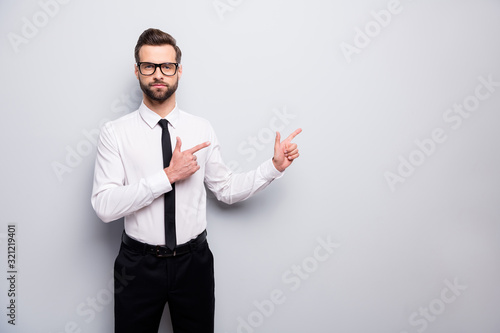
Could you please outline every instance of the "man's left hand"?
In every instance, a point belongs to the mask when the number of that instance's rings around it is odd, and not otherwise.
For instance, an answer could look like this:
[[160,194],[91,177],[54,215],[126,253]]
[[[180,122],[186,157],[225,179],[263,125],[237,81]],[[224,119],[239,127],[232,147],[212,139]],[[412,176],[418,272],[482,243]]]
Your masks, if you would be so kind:
[[295,136],[297,136],[303,130],[299,128],[291,134],[281,143],[281,136],[279,132],[276,132],[276,136],[274,150],[274,156],[272,160],[275,167],[278,171],[283,172],[286,168],[290,166],[293,161],[300,156],[299,155],[297,144],[291,142]]

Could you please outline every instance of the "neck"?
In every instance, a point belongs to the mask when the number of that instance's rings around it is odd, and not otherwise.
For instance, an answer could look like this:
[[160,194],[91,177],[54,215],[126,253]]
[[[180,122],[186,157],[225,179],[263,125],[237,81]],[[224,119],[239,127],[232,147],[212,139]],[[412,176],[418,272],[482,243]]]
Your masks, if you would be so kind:
[[176,102],[174,93],[171,97],[164,101],[159,101],[151,100],[150,98],[143,94],[143,100],[145,105],[150,109],[156,113],[162,118],[165,118],[175,107]]

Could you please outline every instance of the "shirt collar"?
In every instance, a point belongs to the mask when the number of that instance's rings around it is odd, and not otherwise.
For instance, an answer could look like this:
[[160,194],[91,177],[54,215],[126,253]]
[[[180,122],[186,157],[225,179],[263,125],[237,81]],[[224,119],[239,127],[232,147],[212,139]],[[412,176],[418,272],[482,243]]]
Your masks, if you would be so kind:
[[[154,128],[158,123],[161,118],[158,114],[150,109],[142,102],[139,108],[139,112],[143,120],[147,123],[149,127]],[[165,119],[170,123],[173,128],[176,128],[179,118],[179,109],[176,102],[174,109],[169,113]]]

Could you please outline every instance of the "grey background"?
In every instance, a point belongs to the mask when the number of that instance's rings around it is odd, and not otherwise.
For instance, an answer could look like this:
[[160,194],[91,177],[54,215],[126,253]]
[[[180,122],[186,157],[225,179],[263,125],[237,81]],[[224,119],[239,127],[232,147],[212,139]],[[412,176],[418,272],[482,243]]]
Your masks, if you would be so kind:
[[[183,1],[0,1],[2,83],[1,162],[1,191],[0,254],[2,271],[7,275],[7,224],[16,224],[18,248],[17,326],[7,325],[7,280],[2,278],[0,332],[111,332],[113,316],[109,285],[123,221],[104,224],[95,215],[90,204],[96,136],[102,123],[135,110],[141,101],[133,71],[133,49],[140,32],[154,26],[174,35],[183,52],[184,72],[177,95],[180,108],[210,120],[219,135],[225,160],[238,170],[250,170],[272,155],[273,144],[268,132],[277,124],[285,136],[300,126],[304,131],[296,139],[302,155],[280,180],[247,202],[231,206],[219,204],[211,197],[208,210],[209,240],[216,262],[216,332],[468,332],[497,333],[500,329],[499,199],[500,191],[499,117],[500,87],[495,87],[455,129],[443,118],[455,104],[471,103],[481,77],[500,83],[500,2],[491,0],[459,1],[380,1],[201,0]],[[386,172],[397,174],[402,160],[412,157],[419,164],[407,178],[391,187],[386,179]],[[369,44],[348,58],[342,51],[343,42],[352,45],[367,26],[372,29]],[[414,141],[426,142],[438,128],[446,139],[425,156]],[[378,31],[372,11],[379,13],[392,5],[400,9]],[[331,253],[321,250],[319,238],[339,244]],[[281,295],[279,304],[269,306],[272,293]],[[170,333],[168,314],[161,325]]]

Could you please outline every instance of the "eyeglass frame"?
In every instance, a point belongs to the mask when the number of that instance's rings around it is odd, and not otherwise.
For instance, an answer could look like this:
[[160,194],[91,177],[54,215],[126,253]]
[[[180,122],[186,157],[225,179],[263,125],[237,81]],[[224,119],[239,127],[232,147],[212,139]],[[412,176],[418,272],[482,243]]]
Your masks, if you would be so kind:
[[[168,76],[173,76],[178,73],[177,72],[179,67],[179,63],[174,63],[170,62],[162,63],[158,64],[149,62],[137,62],[136,64],[141,75],[148,76],[154,75],[156,71],[157,68],[160,68],[160,71],[163,75]],[[149,74],[143,74],[141,70],[141,64],[142,64],[145,63],[150,64],[155,66],[153,73]],[[173,74],[169,75],[164,73],[161,68],[162,65],[175,65],[175,71]]]

